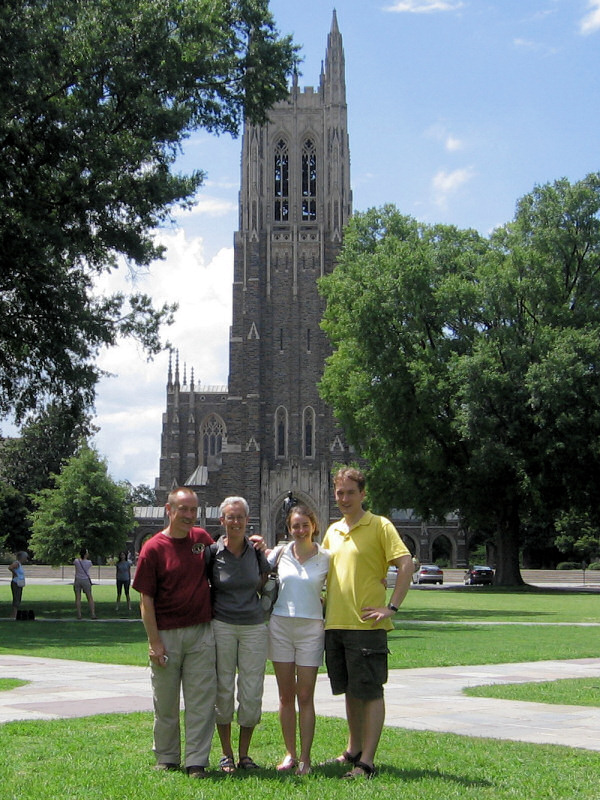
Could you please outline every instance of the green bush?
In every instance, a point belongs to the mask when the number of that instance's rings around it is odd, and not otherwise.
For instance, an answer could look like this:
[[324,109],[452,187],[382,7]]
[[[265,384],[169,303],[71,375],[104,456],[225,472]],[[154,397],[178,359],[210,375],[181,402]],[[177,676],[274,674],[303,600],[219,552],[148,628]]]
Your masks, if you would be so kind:
[[573,570],[582,568],[582,563],[580,562],[564,561],[566,562],[559,562],[556,567],[557,570]]
[[588,566],[588,570],[600,570],[600,561],[594,561]]

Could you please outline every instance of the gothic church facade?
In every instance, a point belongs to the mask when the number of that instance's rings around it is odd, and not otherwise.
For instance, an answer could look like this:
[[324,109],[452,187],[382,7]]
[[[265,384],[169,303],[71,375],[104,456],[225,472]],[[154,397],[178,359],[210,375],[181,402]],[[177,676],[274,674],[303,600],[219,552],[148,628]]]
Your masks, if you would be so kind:
[[337,514],[332,502],[331,465],[351,459],[342,431],[317,391],[329,347],[319,324],[325,307],[317,287],[318,278],[333,270],[352,207],[343,43],[334,12],[318,89],[300,88],[296,77],[287,98],[272,109],[264,126],[245,125],[242,146],[239,229],[234,238],[233,318],[230,333],[228,386],[196,387],[192,371],[189,378],[177,360],[169,365],[166,412],[163,418],[160,470],[156,488],[159,502],[164,502],[171,487],[183,484],[192,486],[199,494],[202,522],[209,531],[215,531],[218,505],[228,495],[242,495],[249,501],[252,527],[263,534],[270,545],[284,534],[282,506],[289,493],[314,509],[323,526]]

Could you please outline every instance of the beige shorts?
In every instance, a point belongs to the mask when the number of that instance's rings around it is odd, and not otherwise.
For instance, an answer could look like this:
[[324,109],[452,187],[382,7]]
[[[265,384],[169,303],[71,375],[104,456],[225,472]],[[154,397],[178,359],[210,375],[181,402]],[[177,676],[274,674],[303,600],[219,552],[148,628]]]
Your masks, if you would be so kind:
[[272,614],[269,623],[269,647],[268,656],[271,661],[287,663],[294,663],[299,666],[318,667],[322,665],[324,645],[324,625],[322,619],[313,619],[286,617]]

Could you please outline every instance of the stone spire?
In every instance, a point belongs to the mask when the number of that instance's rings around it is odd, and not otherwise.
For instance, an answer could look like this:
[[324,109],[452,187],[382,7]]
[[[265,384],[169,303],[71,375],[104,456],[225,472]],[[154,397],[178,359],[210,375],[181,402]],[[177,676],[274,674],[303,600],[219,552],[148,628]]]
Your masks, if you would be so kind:
[[338,25],[336,12],[334,9],[330,33],[328,37],[328,41],[325,60],[325,67],[321,77],[321,89],[324,93],[325,105],[338,104],[346,106],[345,60],[341,36]]

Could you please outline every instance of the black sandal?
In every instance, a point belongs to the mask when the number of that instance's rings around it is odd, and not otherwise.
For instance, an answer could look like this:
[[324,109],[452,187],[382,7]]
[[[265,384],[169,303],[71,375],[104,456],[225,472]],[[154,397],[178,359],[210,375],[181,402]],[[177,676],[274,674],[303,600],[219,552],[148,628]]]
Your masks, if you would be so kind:
[[228,774],[235,772],[235,763],[233,757],[224,755],[220,759],[219,764],[220,770],[225,773]]
[[258,770],[262,768],[254,762],[250,756],[245,756],[239,759],[238,765],[237,765],[239,769],[248,770]]
[[362,751],[360,751],[355,755],[350,754],[346,749],[343,754],[335,759],[334,760],[335,763],[346,764],[344,763],[355,765],[360,759],[362,755]]
[[375,765],[371,766],[359,760],[354,762],[354,768],[342,776],[343,779],[353,780],[364,777],[366,779],[372,779],[376,774],[376,770]]

